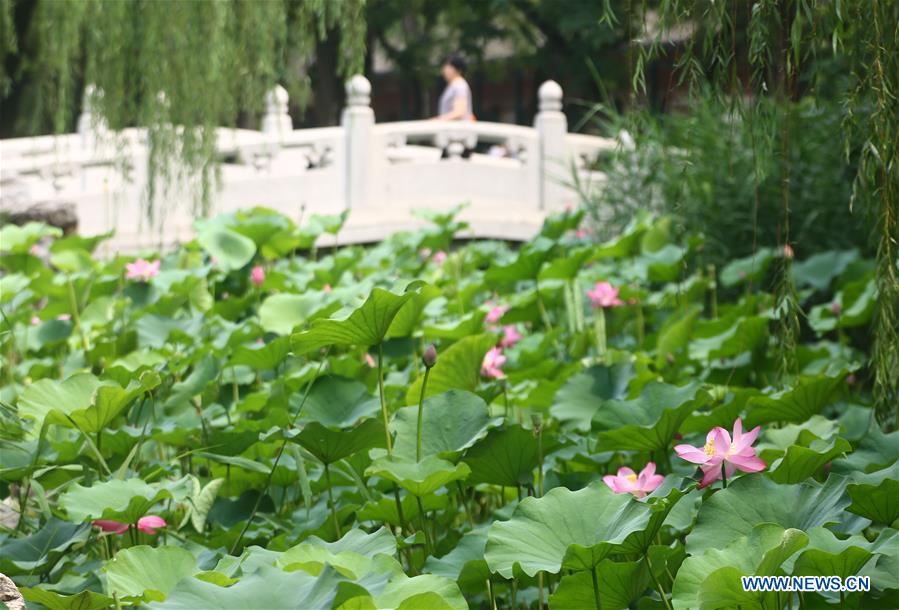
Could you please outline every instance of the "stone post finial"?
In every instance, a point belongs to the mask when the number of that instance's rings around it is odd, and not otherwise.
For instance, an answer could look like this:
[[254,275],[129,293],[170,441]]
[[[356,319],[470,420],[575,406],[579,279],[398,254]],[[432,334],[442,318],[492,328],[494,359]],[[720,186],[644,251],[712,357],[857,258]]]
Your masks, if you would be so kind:
[[561,87],[555,80],[547,80],[538,88],[539,112],[554,111],[562,111],[562,106],[563,92]]
[[349,107],[370,106],[371,84],[367,78],[360,74],[357,74],[350,78],[346,85],[347,99]]
[[265,101],[266,111],[262,121],[262,132],[268,134],[276,134],[282,137],[286,133],[291,132],[293,128],[292,121],[288,112],[288,108],[289,96],[285,88],[280,85],[277,85],[265,94]]

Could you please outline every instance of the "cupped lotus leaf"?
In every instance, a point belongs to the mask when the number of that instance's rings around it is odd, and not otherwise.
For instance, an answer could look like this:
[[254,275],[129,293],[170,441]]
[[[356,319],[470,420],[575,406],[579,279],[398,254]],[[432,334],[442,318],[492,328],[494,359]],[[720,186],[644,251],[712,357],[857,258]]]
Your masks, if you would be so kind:
[[[452,390],[429,398],[424,401],[422,417],[422,456],[432,455],[447,458],[471,446],[486,434],[491,421],[486,403],[480,396],[466,391]],[[397,433],[393,449],[395,454],[410,458],[416,457],[418,406],[409,406],[396,411],[391,428]]]
[[630,553],[645,554],[654,543],[660,530],[667,520],[668,516],[686,494],[676,486],[677,480],[673,477],[667,477],[664,482],[643,501],[652,510],[650,519],[646,526],[628,535],[626,539],[620,545],[621,552]]
[[794,387],[765,396],[752,397],[748,402],[749,411],[744,422],[745,427],[751,428],[757,425],[773,422],[805,422],[820,411],[837,397],[837,389],[842,382],[842,377],[815,376],[799,378]]
[[425,285],[397,312],[386,334],[386,338],[405,337],[413,335],[417,331],[427,305],[433,300],[441,296],[442,292],[437,286]]
[[376,398],[369,393],[365,385],[359,381],[337,376],[325,376],[314,381],[298,419],[305,422],[314,421],[328,427],[346,427],[353,426],[361,419],[376,414],[380,408]]
[[183,579],[189,577],[196,571],[197,563],[193,555],[185,549],[177,546],[166,546],[154,547],[141,545],[120,550],[105,566],[108,594],[120,598],[136,598],[161,601]]
[[20,538],[0,539],[0,572],[10,576],[30,574],[43,574],[51,570],[72,545],[83,542],[89,537],[90,529],[88,525],[69,523],[51,517],[36,533]]
[[432,322],[425,325],[422,331],[423,336],[433,339],[449,339],[456,340],[482,332],[484,327],[483,321],[486,316],[486,312],[482,310],[475,310],[459,317],[454,317],[446,316],[439,322]]
[[35,244],[42,239],[62,237],[62,229],[38,222],[29,222],[21,226],[6,222],[0,229],[0,253],[26,253]]
[[[800,433],[798,443],[788,447],[781,457],[769,462],[768,476],[773,480],[779,483],[786,484],[800,483],[820,470],[823,466],[839,456],[851,451],[851,444],[844,439],[836,436],[829,440],[820,439],[809,431],[805,430]],[[763,453],[763,457],[768,457]]]
[[883,469],[899,460],[899,430],[888,433],[884,433],[877,424],[873,424],[867,431],[853,453],[844,458],[835,460],[833,464],[833,471],[844,474],[855,472],[872,473]]
[[734,357],[747,352],[751,352],[763,344],[768,331],[769,320],[761,316],[743,316],[735,315],[714,320],[697,322],[694,327],[691,340],[688,347],[689,357],[693,360],[707,362],[716,359]]
[[538,274],[538,279],[542,282],[550,280],[567,280],[574,279],[582,269],[584,262],[594,254],[596,248],[590,247],[583,247],[570,250],[567,254],[545,262]]
[[484,281],[490,284],[508,283],[536,278],[542,265],[551,255],[551,242],[535,241],[522,249],[515,260],[508,264],[496,263],[492,264],[484,274]]
[[386,443],[383,424],[375,419],[365,419],[353,427],[345,428],[325,426],[315,421],[306,423],[300,431],[287,431],[283,432],[284,437],[292,442],[299,444],[325,464],[331,464],[359,452],[382,446]]
[[468,605],[457,584],[450,579],[431,574],[423,574],[409,578],[404,575],[400,575],[390,580],[381,592],[374,598],[376,608],[386,610],[420,610],[426,608],[430,610],[468,610]]
[[886,527],[870,545],[870,549],[876,556],[875,560],[868,564],[862,569],[861,573],[870,576],[873,582],[877,584],[877,588],[899,590],[899,531]]
[[198,533],[204,533],[206,522],[208,515],[211,510],[217,496],[218,492],[225,480],[222,478],[213,479],[203,487],[197,478],[193,477],[192,481],[193,487],[191,494],[187,499],[190,507],[189,511],[190,515],[191,524]]
[[808,530],[809,542],[808,547],[797,557],[793,565],[792,571],[794,575],[809,576],[830,575],[845,578],[859,573],[873,556],[870,543],[863,536],[857,535],[844,539],[837,538],[830,530],[822,527],[816,527]]
[[377,458],[366,470],[366,476],[377,476],[394,482],[417,497],[425,496],[454,481],[465,479],[470,472],[469,467],[463,463],[455,465],[432,455],[424,458],[417,462],[413,459],[394,455]]
[[267,343],[237,346],[228,364],[248,366],[255,370],[275,370],[284,362],[290,350],[289,340],[285,337],[279,337]]
[[36,603],[49,610],[102,610],[115,605],[115,600],[111,597],[93,591],[87,590],[71,595],[66,595],[46,589],[35,587],[21,587],[20,591],[26,601]]
[[652,507],[628,494],[617,494],[604,485],[595,484],[574,492],[562,487],[553,489],[541,498],[527,497],[518,505],[508,521],[494,523],[489,529],[485,557],[491,570],[510,579],[516,566],[531,577],[541,570],[556,574],[562,569],[578,571],[592,569],[611,554],[619,551],[629,536],[648,527],[652,517]]
[[556,240],[564,236],[566,232],[576,229],[580,224],[583,219],[586,212],[582,207],[574,210],[565,210],[548,215],[544,220],[539,235],[545,238]]
[[265,608],[269,610],[329,610],[337,593],[338,585],[345,580],[334,569],[326,568],[316,577],[302,571],[286,572],[263,564],[255,572],[245,575],[231,586],[223,587],[201,579],[190,577],[181,580],[162,602],[151,602],[147,606],[154,610],[195,610],[203,608],[215,608],[219,610],[245,610],[249,608]]
[[520,426],[511,426],[503,428],[491,430],[486,437],[480,440],[466,452],[463,460],[472,470],[467,482],[472,485],[483,483],[513,487],[533,483],[533,474],[539,463],[538,444],[533,432]]
[[[694,553],[684,561],[677,573],[672,590],[672,605],[675,610],[703,608],[729,608],[739,605],[758,608],[762,593],[744,592],[739,580],[740,576],[776,574],[780,566],[808,544],[808,536],[800,530],[783,527],[773,523],[761,523],[742,535],[731,538],[725,543],[721,541],[700,553]],[[723,599],[724,605],[714,605]]]
[[465,533],[451,551],[439,558],[430,556],[425,563],[424,570],[429,573],[455,580],[463,590],[470,589],[480,589],[484,582],[490,575],[484,556],[487,539],[487,528],[482,528]]
[[550,413],[555,418],[584,432],[589,431],[592,418],[603,405],[605,401],[624,398],[627,393],[629,384],[634,376],[633,365],[627,361],[612,365],[594,365],[572,376],[557,392]]
[[235,270],[240,269],[248,264],[256,253],[257,248],[253,240],[214,220],[197,229],[197,240],[206,252],[216,259],[217,265],[226,273]]
[[292,334],[291,343],[295,353],[302,354],[328,346],[354,346],[367,347],[381,343],[398,311],[414,296],[414,291],[399,295],[380,288],[374,288],[362,306],[343,319],[318,319],[313,321],[310,330]]
[[699,381],[680,387],[652,381],[645,386],[639,397],[631,400],[612,400],[604,403],[592,418],[593,428],[599,430],[596,447],[598,451],[619,450],[631,450],[644,451],[667,450],[683,421],[696,409],[708,402],[710,397],[702,390]]
[[[850,328],[865,324],[870,320],[877,298],[876,280],[870,275],[847,285],[834,296],[834,300],[829,303],[823,303],[812,308],[808,316],[809,325],[820,335],[838,328]],[[832,310],[834,302],[841,307],[838,315]]]
[[701,505],[693,531],[687,536],[686,543],[687,552],[695,556],[710,548],[720,548],[722,540],[733,540],[741,536],[747,536],[755,526],[761,523],[774,523],[786,529],[791,528],[805,531],[813,527],[836,523],[844,519],[843,512],[850,502],[845,493],[847,481],[843,477],[831,475],[824,484],[808,481],[793,485],[781,485],[760,474],[748,474],[740,477],[728,483],[727,489],[717,491]]
[[301,569],[313,575],[319,575],[327,564],[348,578],[357,579],[363,577],[371,571],[373,558],[380,554],[391,556],[396,554],[396,538],[384,527],[371,534],[358,529],[352,529],[339,540],[329,543],[314,536],[284,552],[278,559],[277,564],[287,570]]
[[891,467],[869,474],[854,474],[847,489],[853,503],[846,509],[850,512],[860,515],[877,523],[895,527],[899,526],[899,463],[894,463]]
[[797,287],[803,287],[809,286],[820,291],[826,290],[834,279],[843,273],[849,265],[859,259],[859,250],[852,249],[850,250],[830,250],[815,254],[800,262],[796,262],[791,266]]
[[656,354],[655,367],[662,370],[670,361],[674,362],[674,356],[687,349],[694,325],[700,313],[700,308],[696,307],[673,315],[667,320],[659,331],[656,343]]
[[282,335],[289,335],[298,326],[310,320],[333,313],[339,305],[336,301],[329,303],[325,293],[314,291],[308,291],[300,295],[283,293],[268,296],[259,307],[260,324],[265,331]]
[[[640,598],[650,584],[650,574],[644,561],[613,561],[605,558],[596,568],[600,602],[603,610],[625,610],[631,607],[632,603]],[[595,610],[597,606],[592,574],[588,571],[580,571],[563,577],[558,586],[549,599],[550,610]]]
[[[472,391],[476,388],[480,380],[480,372],[483,358],[487,351],[496,344],[496,336],[492,334],[481,334],[465,337],[438,353],[437,363],[431,370],[426,391],[426,397],[435,396],[452,389]],[[417,405],[420,398],[422,379],[418,378],[412,383],[406,393],[406,405]]]
[[60,497],[59,504],[67,513],[70,520],[77,522],[98,519],[114,520],[124,523],[133,524],[158,502],[168,498],[179,502],[186,498],[192,486],[190,480],[187,477],[157,485],[151,485],[138,478],[122,480],[116,479],[104,482],[99,482],[87,488],[76,483]]
[[381,523],[399,526],[407,519],[416,519],[420,513],[418,500],[421,500],[421,509],[427,512],[445,510],[449,502],[449,496],[432,494],[419,499],[411,495],[407,495],[401,498],[402,512],[404,519],[400,519],[396,501],[393,496],[384,496],[369,502],[357,510],[356,516],[359,521],[376,521]]
[[733,260],[723,267],[719,275],[719,279],[724,287],[729,287],[744,282],[755,282],[761,279],[774,259],[774,250],[770,248],[759,248],[754,254],[740,259]]
[[158,386],[161,382],[159,375],[154,371],[145,371],[125,389],[111,381],[102,381],[88,373],[77,374],[63,381],[43,379],[26,388],[19,399],[19,413],[21,417],[35,420],[37,424],[32,430],[35,435],[40,433],[44,426],[54,424],[76,428],[84,433],[95,433],[101,431],[131,403],[146,392]]
[[215,356],[208,354],[198,362],[194,364],[192,371],[184,379],[173,384],[168,397],[164,403],[164,408],[168,409],[180,406],[202,393],[208,384],[219,376],[220,365]]

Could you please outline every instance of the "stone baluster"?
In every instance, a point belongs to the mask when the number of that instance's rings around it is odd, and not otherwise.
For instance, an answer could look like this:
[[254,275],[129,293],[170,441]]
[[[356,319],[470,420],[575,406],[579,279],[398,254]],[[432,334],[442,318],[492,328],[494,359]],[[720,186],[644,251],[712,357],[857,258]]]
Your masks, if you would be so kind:
[[538,90],[539,111],[535,119],[535,127],[537,131],[539,161],[537,165],[539,176],[540,210],[557,210],[563,208],[568,200],[574,199],[565,184],[570,181],[570,153],[566,142],[567,130],[567,120],[562,110],[563,90],[557,82],[550,80],[543,83]]
[[366,205],[371,198],[372,164],[372,154],[374,114],[370,104],[371,84],[363,75],[355,75],[346,83],[347,105],[342,114],[341,124],[345,132],[345,142],[343,154],[345,201],[347,209]]

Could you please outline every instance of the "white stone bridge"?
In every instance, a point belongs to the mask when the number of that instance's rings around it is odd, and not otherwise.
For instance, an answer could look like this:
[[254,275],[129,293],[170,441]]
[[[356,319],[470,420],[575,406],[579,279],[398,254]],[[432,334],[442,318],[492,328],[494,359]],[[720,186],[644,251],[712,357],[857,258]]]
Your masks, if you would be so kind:
[[[338,237],[340,243],[374,242],[395,231],[420,226],[422,222],[410,213],[415,209],[448,209],[463,202],[469,203],[460,216],[471,224],[467,236],[527,240],[537,233],[546,213],[576,203],[576,194],[569,188],[575,172],[584,183],[601,185],[604,175],[592,169],[598,155],[617,146],[616,140],[569,133],[562,109],[562,89],[552,80],[539,88],[539,110],[533,127],[485,122],[414,121],[377,124],[369,104],[371,85],[363,76],[355,76],[347,83],[348,103],[338,127],[293,130],[287,110],[287,93],[280,86],[268,94],[261,131],[221,128],[216,135],[221,181],[211,199],[211,214],[255,206],[269,207],[296,219],[303,213],[333,214],[350,209],[348,221]],[[115,230],[115,237],[106,243],[107,252],[131,252],[148,248],[166,247],[192,238],[193,209],[188,187],[177,188],[161,194],[162,220],[149,228],[143,214],[148,154],[146,129],[128,129],[112,137],[86,104],[76,134],[1,140],[0,145],[0,201],[18,206],[54,202],[75,204],[80,234],[89,235]]]

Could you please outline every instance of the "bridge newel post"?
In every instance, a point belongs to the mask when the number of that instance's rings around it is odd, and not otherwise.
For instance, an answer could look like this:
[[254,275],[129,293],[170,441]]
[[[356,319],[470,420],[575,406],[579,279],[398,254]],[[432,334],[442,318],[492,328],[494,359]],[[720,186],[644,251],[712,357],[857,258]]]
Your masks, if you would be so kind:
[[277,85],[265,94],[265,104],[266,110],[262,120],[261,131],[267,136],[271,136],[277,139],[280,144],[283,141],[284,135],[291,132],[293,128],[292,121],[288,111],[289,94],[282,85]]
[[83,149],[93,149],[97,146],[98,142],[108,131],[108,127],[103,117],[98,113],[98,105],[103,93],[93,85],[89,84],[84,88],[82,107],[77,124],[77,132]]
[[345,132],[345,138],[343,159],[344,165],[344,187],[346,208],[353,208],[368,203],[371,193],[372,172],[370,171],[373,139],[374,114],[370,104],[371,84],[364,76],[356,74],[346,83],[347,105],[342,114],[341,124]]
[[538,136],[538,157],[537,170],[539,174],[539,206],[541,210],[552,210],[562,208],[568,195],[565,184],[569,181],[569,153],[566,141],[567,131],[567,119],[562,110],[563,92],[561,86],[553,80],[547,80],[538,89],[538,112],[535,119],[535,126]]

